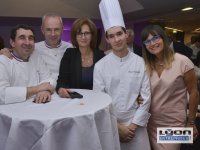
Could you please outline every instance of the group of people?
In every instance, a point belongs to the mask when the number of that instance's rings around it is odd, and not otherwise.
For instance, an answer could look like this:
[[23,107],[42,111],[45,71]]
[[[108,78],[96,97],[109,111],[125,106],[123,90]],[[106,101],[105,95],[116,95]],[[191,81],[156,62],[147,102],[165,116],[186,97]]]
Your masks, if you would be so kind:
[[[14,35],[11,30],[11,41],[15,44],[17,36],[23,36],[24,38],[19,44],[18,46],[11,44],[12,49],[5,48],[0,51],[2,57],[8,60],[12,64],[10,68],[12,72],[9,72],[10,75],[6,74],[3,76],[2,74],[1,80],[5,82],[6,81],[5,77],[11,77],[16,78],[17,73],[13,71],[12,67],[17,67],[19,63],[18,60],[23,58],[23,54],[21,54],[21,51],[29,52],[27,56],[26,60],[20,61],[23,62],[28,62],[27,58],[32,57],[32,55],[36,55],[40,56],[39,60],[44,61],[37,67],[42,67],[46,69],[38,70],[40,68],[36,68],[39,75],[44,70],[47,74],[49,71],[49,75],[54,82],[54,88],[58,93],[62,97],[70,97],[67,91],[70,88],[81,88],[92,89],[93,75],[93,70],[95,62],[96,62],[104,56],[103,52],[96,49],[97,30],[95,25],[90,19],[86,18],[77,19],[72,26],[72,30],[71,34],[72,44],[66,42],[61,40],[61,35],[63,31],[63,24],[62,19],[58,14],[50,13],[43,16],[41,29],[44,36],[45,40],[37,43],[34,42],[35,38],[34,32],[32,28],[25,25],[18,25],[12,29],[16,31]],[[17,86],[11,82],[7,79],[7,84],[3,83],[1,84],[2,92],[1,103],[10,103],[3,97],[6,92],[7,86]],[[31,32],[33,37],[32,42],[24,33],[24,31]],[[39,103],[51,100],[49,97],[47,100],[35,101]],[[39,83],[42,83],[42,78],[39,77],[36,81]],[[8,69],[8,66],[2,65],[2,68]],[[31,79],[33,74],[27,74],[30,76],[26,77]],[[31,69],[32,68],[29,63],[27,68]],[[21,74],[25,75],[21,69]],[[29,87],[29,84],[25,85]]]
[[[96,49],[97,39],[97,29],[94,23],[89,18],[80,18],[75,20],[71,29],[71,44],[61,40],[61,35],[63,31],[63,25],[62,18],[56,14],[47,14],[43,16],[41,30],[44,36],[45,40],[35,44],[35,36],[34,31],[30,26],[24,25],[18,25],[12,29],[10,39],[11,49],[4,48],[0,52],[0,104],[7,104],[11,103],[22,102],[30,98],[34,97],[36,103],[42,103],[51,100],[51,96],[55,90],[60,97],[65,98],[70,98],[71,88],[93,89],[104,92],[111,96],[113,103],[113,109],[117,119],[117,124],[122,150],[180,150],[180,144],[157,144],[157,127],[193,127],[194,139],[199,135],[195,125],[195,121],[198,102],[197,80],[195,75],[193,63],[186,57],[173,51],[170,47],[170,42],[164,30],[159,25],[149,25],[143,29],[141,34],[142,44],[142,54],[143,58],[136,54],[128,48],[127,40],[132,33],[126,30],[118,0],[101,0],[99,7],[105,31],[106,41],[110,44],[112,51],[105,57],[103,51]],[[107,8],[115,6],[113,10]],[[142,101],[137,100],[142,97]],[[188,115],[187,112],[187,103],[188,105]]]

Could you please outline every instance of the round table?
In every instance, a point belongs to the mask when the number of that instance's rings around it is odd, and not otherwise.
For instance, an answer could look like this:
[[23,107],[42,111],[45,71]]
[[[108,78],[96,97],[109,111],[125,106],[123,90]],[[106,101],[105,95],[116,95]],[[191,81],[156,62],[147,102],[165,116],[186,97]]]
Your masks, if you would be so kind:
[[60,98],[57,94],[53,94],[51,102],[44,104],[38,104],[34,103],[30,100],[20,103],[5,105],[0,105],[0,150],[120,150],[116,119],[112,112],[111,98],[107,94],[90,90],[75,89],[73,90],[83,95],[83,99]]

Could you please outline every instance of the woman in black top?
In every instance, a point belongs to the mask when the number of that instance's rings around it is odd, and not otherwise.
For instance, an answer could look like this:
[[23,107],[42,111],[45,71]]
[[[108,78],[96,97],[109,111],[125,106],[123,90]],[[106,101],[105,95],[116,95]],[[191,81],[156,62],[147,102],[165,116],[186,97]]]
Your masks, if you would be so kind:
[[59,73],[56,90],[60,97],[70,97],[69,94],[70,91],[69,88],[90,89],[92,89],[93,83],[93,74],[94,64],[104,56],[104,52],[97,49],[96,50],[97,36],[97,30],[95,25],[90,19],[86,18],[80,18],[82,19],[78,19],[73,23],[71,31],[71,39],[72,43],[75,48],[71,48],[67,49],[61,61]]

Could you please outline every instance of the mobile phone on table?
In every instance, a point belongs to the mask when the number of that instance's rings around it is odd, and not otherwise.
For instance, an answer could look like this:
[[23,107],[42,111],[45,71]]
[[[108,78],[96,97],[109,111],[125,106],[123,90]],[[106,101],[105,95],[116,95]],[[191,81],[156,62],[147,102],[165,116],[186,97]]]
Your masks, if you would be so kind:
[[83,94],[82,96],[80,93],[73,91],[74,92],[69,92],[70,97],[73,98],[83,98]]

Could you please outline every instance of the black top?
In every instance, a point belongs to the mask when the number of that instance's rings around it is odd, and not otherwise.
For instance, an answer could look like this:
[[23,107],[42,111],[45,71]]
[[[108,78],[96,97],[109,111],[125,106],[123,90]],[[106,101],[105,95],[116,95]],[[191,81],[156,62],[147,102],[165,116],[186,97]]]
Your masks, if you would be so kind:
[[193,52],[191,48],[187,46],[180,42],[173,42],[173,47],[174,51],[183,55],[184,55],[190,59],[192,55],[192,51]]
[[82,78],[81,89],[92,89],[93,87],[93,75],[94,65],[90,66],[92,67],[82,67]]
[[[62,59],[61,60],[60,66],[58,79],[57,82],[56,91],[58,91],[58,89],[62,87],[63,88],[83,88],[82,85],[82,72],[81,57],[80,50],[77,48],[68,48],[65,52]],[[93,65],[104,56],[104,52],[99,50],[96,50],[96,48],[93,52]],[[92,73],[94,68],[95,67],[92,67]],[[93,75],[92,78],[90,81],[93,81]],[[90,88],[92,89],[92,85]]]

